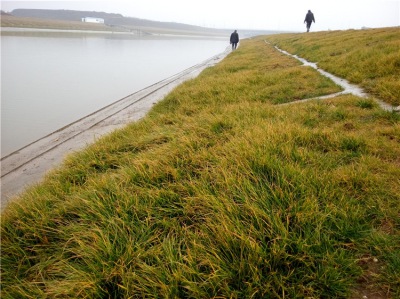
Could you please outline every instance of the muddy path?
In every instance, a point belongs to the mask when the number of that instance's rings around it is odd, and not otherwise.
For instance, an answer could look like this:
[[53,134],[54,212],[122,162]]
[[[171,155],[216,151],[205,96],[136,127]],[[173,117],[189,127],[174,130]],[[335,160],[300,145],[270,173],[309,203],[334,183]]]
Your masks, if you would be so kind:
[[[296,55],[291,54],[283,50],[276,46],[273,46],[276,50],[284,54],[292,57],[302,62],[303,66],[307,66],[311,67],[315,69],[324,76],[329,78],[338,85],[342,87],[343,91],[336,93],[315,98],[305,99],[294,102],[288,103],[287,104],[297,103],[298,102],[302,102],[314,99],[325,99],[332,98],[339,95],[344,94],[352,94],[364,98],[370,98],[372,97],[363,90],[363,89],[356,85],[350,83],[346,80],[342,78],[336,76],[318,67],[317,63],[313,63],[308,61],[307,60]],[[390,111],[396,111],[396,112],[400,111],[400,106],[395,107],[379,99],[373,98],[379,105],[383,110]],[[265,41],[266,44],[271,45],[269,42]]]

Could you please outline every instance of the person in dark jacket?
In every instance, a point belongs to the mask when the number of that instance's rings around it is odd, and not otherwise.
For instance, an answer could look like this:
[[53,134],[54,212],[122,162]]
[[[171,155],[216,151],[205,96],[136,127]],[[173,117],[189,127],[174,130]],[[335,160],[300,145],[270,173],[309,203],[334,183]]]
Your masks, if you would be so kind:
[[237,45],[239,41],[239,36],[237,32],[237,30],[236,30],[231,34],[230,39],[230,44],[232,44],[232,50],[235,50],[237,47]]
[[307,31],[308,32],[309,32],[312,22],[316,23],[315,22],[315,19],[313,14],[310,9],[309,11],[308,9],[308,12],[305,17],[304,23],[306,23]]

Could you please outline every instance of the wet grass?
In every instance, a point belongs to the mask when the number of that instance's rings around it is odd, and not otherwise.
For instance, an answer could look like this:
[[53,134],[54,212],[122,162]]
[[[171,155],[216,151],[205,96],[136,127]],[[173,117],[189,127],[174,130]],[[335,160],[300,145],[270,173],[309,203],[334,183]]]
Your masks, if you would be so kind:
[[198,77],[179,86],[151,110],[147,117],[105,137],[83,151],[70,156],[61,167],[51,172],[42,184],[32,188],[8,205],[2,215],[1,233],[2,245],[2,298],[349,298],[366,290],[383,298],[400,297],[400,265],[397,253],[400,249],[400,166],[400,115],[380,110],[374,101],[347,95],[328,100],[282,105],[297,100],[336,92],[341,89],[315,71],[276,51],[261,38],[242,41],[239,48],[217,65],[207,69]]
[[298,34],[276,35],[268,37],[268,40],[293,54],[296,54],[313,62],[317,62],[319,66],[325,70],[348,80],[363,87],[369,93],[386,102],[396,106],[400,105],[400,31],[398,27],[386,28],[360,30],[333,31]]

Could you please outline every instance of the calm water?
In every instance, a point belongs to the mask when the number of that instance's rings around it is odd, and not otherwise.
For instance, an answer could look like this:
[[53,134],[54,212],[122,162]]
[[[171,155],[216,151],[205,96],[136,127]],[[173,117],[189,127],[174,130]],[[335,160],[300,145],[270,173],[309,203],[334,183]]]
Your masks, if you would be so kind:
[[1,153],[2,157],[90,113],[145,87],[177,73],[225,50],[227,42],[223,40],[181,39],[117,39],[104,36],[48,37],[1,36]]

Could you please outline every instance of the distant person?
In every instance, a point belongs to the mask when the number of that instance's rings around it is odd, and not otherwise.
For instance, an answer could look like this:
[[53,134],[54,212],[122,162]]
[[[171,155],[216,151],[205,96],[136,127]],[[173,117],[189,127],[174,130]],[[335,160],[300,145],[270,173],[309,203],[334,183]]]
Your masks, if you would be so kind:
[[313,14],[310,9],[309,11],[308,9],[308,12],[305,17],[304,23],[306,23],[307,31],[308,32],[309,32],[312,22],[316,23],[315,22],[315,19]]
[[236,30],[231,34],[230,39],[230,44],[232,44],[232,50],[235,50],[237,47],[237,45],[239,41],[239,36],[237,32],[237,30]]

